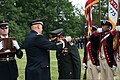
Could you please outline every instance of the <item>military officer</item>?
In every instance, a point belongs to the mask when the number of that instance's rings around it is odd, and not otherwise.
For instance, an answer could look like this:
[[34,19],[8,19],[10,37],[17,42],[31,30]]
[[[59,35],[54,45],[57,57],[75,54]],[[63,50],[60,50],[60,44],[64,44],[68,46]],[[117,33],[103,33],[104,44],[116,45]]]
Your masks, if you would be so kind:
[[104,21],[101,21],[102,30],[103,30],[101,34],[102,34],[101,45],[99,46],[101,46],[100,50],[101,48],[100,58],[101,72],[102,76],[102,80],[114,80],[114,73],[116,69],[117,65],[114,57],[113,42],[113,39],[116,34],[116,32],[115,31],[111,31],[110,28],[111,26],[112,28],[112,24],[107,20],[102,20]]
[[15,54],[17,57],[17,58],[21,59],[23,54],[15,38],[12,38],[8,37],[9,30],[8,21],[3,20],[1,21],[0,22],[0,80],[17,80],[18,74],[18,70],[15,58]]
[[94,25],[92,28],[90,38],[89,36],[87,37],[89,41],[88,42],[86,46],[88,59],[87,62],[88,68],[88,72],[90,80],[100,80],[100,64],[99,60],[98,53],[97,53],[99,49],[100,37],[97,31],[97,29]]
[[[69,42],[67,43],[66,44],[65,48],[58,50],[57,49],[56,55],[58,63],[58,66],[59,80],[63,79],[61,80],[65,79],[63,80],[69,79],[73,80],[71,79],[80,80],[81,66],[81,62],[79,52],[77,48],[74,44],[75,43]],[[63,29],[57,29],[55,30],[50,32],[50,33],[52,36],[52,40],[57,41],[63,40],[64,39],[63,34]]]
[[50,42],[47,38],[44,37],[42,33],[43,29],[43,25],[44,25],[42,20],[34,20],[30,22],[31,26],[31,30],[30,32],[26,37],[24,42],[25,52],[26,50],[27,62],[25,72],[25,80],[50,80],[50,63],[49,50],[57,50],[61,49],[65,47],[65,42],[68,41],[68,42],[71,41],[71,37],[65,37],[67,38],[60,41],[57,43]]

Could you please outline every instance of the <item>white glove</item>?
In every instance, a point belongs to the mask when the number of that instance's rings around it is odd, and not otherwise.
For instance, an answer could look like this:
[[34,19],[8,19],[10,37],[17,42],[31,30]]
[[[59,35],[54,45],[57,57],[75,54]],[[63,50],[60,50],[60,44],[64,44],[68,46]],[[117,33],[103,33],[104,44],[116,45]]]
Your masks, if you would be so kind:
[[120,26],[116,26],[116,31],[120,31]]
[[85,64],[87,63],[83,63],[83,68],[86,69],[89,67]]
[[13,40],[13,45],[17,50],[20,49],[20,46],[19,46],[17,41],[15,40]]
[[97,71],[100,72],[101,72],[101,70],[100,66],[96,66]]
[[0,51],[3,47],[2,41],[1,40],[0,45]]
[[97,30],[100,34],[102,32],[102,28],[98,28]]
[[116,66],[113,65],[111,69],[114,71],[116,71]]

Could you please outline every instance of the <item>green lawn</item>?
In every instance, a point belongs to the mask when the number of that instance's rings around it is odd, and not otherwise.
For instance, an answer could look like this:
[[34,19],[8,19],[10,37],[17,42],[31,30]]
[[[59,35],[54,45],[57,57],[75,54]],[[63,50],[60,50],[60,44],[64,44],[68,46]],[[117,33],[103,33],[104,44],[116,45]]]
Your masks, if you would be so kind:
[[[50,57],[51,59],[51,63],[50,61],[51,67],[51,80],[59,80],[57,79],[58,77],[58,72],[57,67],[57,63],[55,51],[51,51]],[[22,59],[17,59],[17,62],[19,70],[19,75],[18,80],[25,80],[25,73],[24,75],[25,71],[26,59],[25,51],[23,49],[24,54]],[[79,49],[81,58],[82,60],[83,54],[83,50],[80,49],[80,51]],[[81,78],[83,76],[83,70],[82,73]],[[83,79],[81,79],[81,80],[82,80]]]
[[[51,51],[50,57],[51,59],[51,63],[50,61],[51,67],[51,80],[59,80],[57,79],[58,77],[58,72],[57,67],[57,63],[55,51]],[[25,71],[26,59],[25,51],[23,49],[24,55],[22,59],[17,59],[18,66],[19,70],[19,75],[18,80],[25,80],[25,75],[24,77],[25,73],[24,75]],[[81,60],[82,62],[83,56],[83,49],[79,49]],[[81,80],[83,80],[83,76],[84,72],[83,66],[81,66]],[[120,80],[118,78],[118,76],[116,80]],[[88,74],[87,77],[89,76]],[[88,78],[87,80],[89,80]],[[117,73],[118,73],[118,72],[117,71]]]

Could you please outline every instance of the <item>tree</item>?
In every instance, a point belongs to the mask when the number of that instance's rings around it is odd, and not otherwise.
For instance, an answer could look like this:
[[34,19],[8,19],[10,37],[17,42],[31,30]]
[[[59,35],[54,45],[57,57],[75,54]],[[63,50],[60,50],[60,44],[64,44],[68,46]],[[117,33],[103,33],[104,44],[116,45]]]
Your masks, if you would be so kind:
[[46,36],[50,36],[49,35],[48,33],[52,30],[60,28],[62,28],[64,29],[64,33],[65,35],[69,35],[73,37],[77,37],[83,35],[83,31],[85,24],[85,22],[84,15],[82,15],[80,10],[76,8],[74,8],[69,0],[3,0],[1,1],[0,2],[0,20],[5,19],[9,20],[10,24],[9,23],[10,29],[10,36],[15,36],[20,44],[22,46],[23,46],[23,42],[25,37],[30,30],[30,26],[29,23],[31,20],[38,19],[44,19],[44,33]]
[[[44,30],[47,31],[44,33],[48,34],[49,32],[49,31],[59,28],[63,28],[65,33],[66,33],[67,36],[70,32],[71,34],[70,34],[71,36],[76,35],[77,37],[77,33],[75,32],[72,34],[71,32],[73,32],[74,28],[79,27],[80,27],[80,22],[79,24],[80,18],[81,17],[76,17],[74,10],[74,8],[71,3],[72,2],[70,2],[67,0],[30,0],[32,1],[28,0],[19,0],[17,3],[18,7],[22,7],[23,11],[22,12],[28,15],[26,17],[27,21],[38,18],[44,18],[45,20],[45,26]],[[70,28],[71,30],[71,31],[69,30]]]
[[22,39],[24,35],[24,31],[22,26],[20,26],[21,22],[20,24],[19,21],[22,15],[22,11],[21,13],[22,9],[21,7],[16,7],[16,0],[1,0],[0,3],[0,20],[4,20],[2,19],[7,20],[8,20],[10,24],[9,23],[10,29],[10,36],[15,36],[20,44],[20,45],[24,44],[22,43],[23,41],[22,40],[24,39]]

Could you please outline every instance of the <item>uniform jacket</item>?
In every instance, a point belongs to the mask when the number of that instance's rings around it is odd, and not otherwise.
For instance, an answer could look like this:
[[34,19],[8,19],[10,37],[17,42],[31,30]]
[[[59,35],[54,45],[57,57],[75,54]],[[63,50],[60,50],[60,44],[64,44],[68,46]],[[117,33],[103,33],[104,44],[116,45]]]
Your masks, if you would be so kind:
[[[105,58],[109,66],[112,67],[114,64],[116,66],[117,65],[115,60],[114,57],[113,43],[113,39],[115,34],[115,32],[111,32],[109,29],[108,31],[102,32],[102,38],[101,43],[103,46]],[[107,36],[106,38],[104,37]]]
[[50,61],[49,50],[57,50],[62,48],[62,44],[57,44],[56,46],[56,44],[51,42],[42,35],[32,30],[27,36],[24,42],[24,45],[26,53],[27,59],[27,63],[25,71],[25,80],[50,80]]
[[88,47],[87,45],[87,52],[88,52],[93,65],[97,65],[96,66],[100,65],[99,61],[98,57],[99,59],[98,49],[99,51],[100,38],[99,33],[97,36],[96,34],[98,33],[93,33],[90,37],[90,43]]
[[[13,60],[9,61],[0,61],[0,80],[17,80],[18,74],[18,70],[16,62],[16,60]],[[17,58],[20,58],[18,59],[22,58],[23,54],[21,50],[19,50],[21,49],[17,50],[17,52],[13,52],[15,53],[11,52],[3,54],[0,54],[0,59],[3,58],[11,57],[15,57],[16,54]]]
[[64,49],[57,51],[57,54],[56,54],[58,62],[58,69],[59,75],[59,79],[80,79],[81,67],[81,62],[78,50],[76,46],[74,45],[70,45],[68,42],[67,45]]

